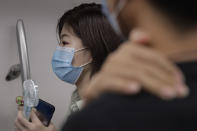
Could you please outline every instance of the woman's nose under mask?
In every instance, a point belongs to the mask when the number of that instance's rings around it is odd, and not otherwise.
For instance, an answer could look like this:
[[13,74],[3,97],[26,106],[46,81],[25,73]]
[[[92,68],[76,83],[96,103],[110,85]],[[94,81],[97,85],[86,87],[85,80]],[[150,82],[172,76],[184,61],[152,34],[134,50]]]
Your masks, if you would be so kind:
[[76,67],[72,66],[72,63],[74,56],[75,53],[86,49],[87,48],[83,48],[75,51],[75,49],[73,48],[62,47],[58,46],[55,51],[52,60],[52,67],[53,71],[59,79],[60,79],[68,83],[72,84],[76,84],[77,80],[78,80],[84,68],[83,67],[91,63],[92,62],[89,62],[85,64],[78,67]]

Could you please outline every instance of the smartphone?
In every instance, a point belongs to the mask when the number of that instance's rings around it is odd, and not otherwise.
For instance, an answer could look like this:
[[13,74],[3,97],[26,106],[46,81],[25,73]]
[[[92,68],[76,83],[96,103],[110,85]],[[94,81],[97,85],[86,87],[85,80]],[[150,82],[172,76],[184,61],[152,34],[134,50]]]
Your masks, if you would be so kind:
[[49,126],[51,120],[55,111],[55,106],[51,105],[53,104],[48,103],[45,101],[41,99],[39,99],[39,103],[37,107],[34,108],[37,110],[36,114],[40,120],[43,124],[43,125],[48,126]]

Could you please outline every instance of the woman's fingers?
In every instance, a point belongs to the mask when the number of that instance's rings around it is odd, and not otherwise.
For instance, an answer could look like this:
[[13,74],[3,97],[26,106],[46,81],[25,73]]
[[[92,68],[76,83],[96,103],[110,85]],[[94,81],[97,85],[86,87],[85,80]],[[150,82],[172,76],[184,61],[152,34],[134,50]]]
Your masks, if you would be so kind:
[[[18,109],[18,113],[17,116],[15,123],[16,128],[21,131],[36,131],[40,130],[45,131],[45,130],[50,131],[56,131],[56,130],[53,124],[50,125],[50,127],[45,127],[39,119],[36,114],[36,109],[33,108],[31,112],[30,118],[31,122],[30,122],[27,120],[26,119],[23,114],[23,105],[22,107],[19,103]],[[17,97],[16,100],[18,100]],[[21,100],[21,98],[18,99]]]
[[[20,110],[19,115],[20,119],[22,117],[21,114],[21,110],[22,112],[24,107],[20,105],[23,105],[24,101],[23,103],[23,97],[22,96],[18,96],[17,98],[16,96],[16,101],[19,106],[18,107],[19,112]],[[36,113],[35,115],[36,109],[33,108],[31,114],[31,116],[30,117],[33,122],[39,123],[40,121],[37,117]],[[24,123],[26,122],[24,121],[23,121]],[[26,119],[25,118],[25,120],[26,120]]]
[[18,106],[18,111],[23,111],[24,107],[25,106]]
[[[144,63],[136,60],[131,60],[123,58],[124,59],[116,59],[116,61],[107,61],[109,65],[105,65],[103,70],[105,73],[106,74],[101,77],[103,77],[107,74],[111,74],[111,78],[106,78],[106,80],[109,79],[113,79],[113,77],[117,77],[115,78],[116,80],[118,75],[119,77],[119,79],[128,79],[133,81],[134,80],[142,85],[144,89],[148,89],[150,92],[159,96],[161,95],[162,98],[166,98],[168,96],[171,98],[175,97],[177,95],[177,91],[176,86],[178,86],[178,81],[176,81],[176,77],[175,75],[171,75],[166,73],[161,69],[148,63]],[[111,86],[116,86],[114,82]],[[108,83],[104,86],[109,86]],[[171,88],[172,89],[169,89],[167,88]],[[106,82],[101,82],[104,83]],[[162,89],[165,88],[166,88],[166,89]]]
[[[150,36],[149,36],[145,33],[138,29],[136,30],[134,30],[131,34],[130,32],[130,37],[129,37],[131,42],[133,43],[132,48],[132,53],[136,54],[136,57],[140,58],[139,56],[141,56],[141,58],[145,57],[147,58],[141,60],[152,62],[153,65],[155,65],[155,64],[164,71],[170,73],[169,76],[175,76],[176,80],[175,80],[178,84],[176,90],[177,90],[179,95],[185,95],[188,89],[189,88],[183,88],[186,87],[184,83],[184,77],[181,71],[176,66],[160,53],[152,49],[148,48],[145,47],[140,44],[139,43],[141,39],[148,38],[147,41],[150,40]],[[128,43],[128,46],[131,46],[131,44],[129,45]],[[152,67],[157,67],[155,66],[154,66]]]
[[155,52],[155,51],[143,46],[135,44],[136,43],[125,43],[125,45],[122,45],[121,49],[114,55],[117,56],[118,59],[112,58],[115,60],[119,60],[126,59],[124,62],[127,66],[136,64],[137,61],[140,65],[140,67],[145,67],[147,66],[155,68],[159,70],[161,70],[162,74],[171,75],[175,76],[176,74],[180,74],[175,77],[178,77],[183,78],[183,77],[179,70],[176,66],[169,62],[169,60],[168,60],[159,53]]
[[57,131],[57,130],[52,122],[51,122],[48,127],[49,130],[52,131]]
[[[143,75],[145,73],[151,75],[157,79],[158,80],[162,81],[163,83],[170,84],[173,86],[174,86],[176,81],[175,82],[175,77],[171,75],[166,72],[165,72],[158,67],[156,66],[152,66],[152,64],[147,62],[148,63],[138,60],[134,59],[130,59],[123,57],[125,58],[119,59],[115,60],[117,61],[112,61],[110,62],[111,64],[107,64],[109,65],[104,67],[106,72],[111,73],[117,74],[121,74],[125,77],[128,77],[128,79],[136,79],[134,75],[133,77],[133,72],[139,72],[140,75]],[[109,61],[107,62],[109,63]]]
[[[184,84],[180,85],[177,85],[180,83],[176,80],[176,76],[175,75],[171,75],[161,72],[163,71],[156,67],[154,67],[152,66],[147,63],[148,64],[140,64],[140,62],[136,62],[132,61],[129,65],[129,61],[127,65],[123,64],[126,62],[122,61],[117,62],[111,63],[111,66],[105,68],[106,75],[107,74],[111,74],[112,76],[113,77],[118,76],[123,78],[121,79],[129,79],[133,81],[134,80],[143,85],[146,90],[146,86],[149,90],[149,88],[152,89],[147,91],[153,91],[154,95],[156,92],[159,95],[166,95],[164,96],[169,95],[169,93],[165,94],[165,91],[160,90],[160,88],[172,88],[170,89],[165,89],[167,90],[171,90],[172,94],[171,93],[170,95],[174,94],[174,98],[176,96],[183,96],[183,97],[188,94],[188,91],[182,91],[182,93],[178,90],[176,89],[178,88],[183,90],[187,90],[187,89]],[[118,67],[123,67],[121,68]]]
[[18,112],[17,119],[19,122],[21,124],[28,129],[30,129],[30,128],[32,125],[28,120],[27,121],[23,114],[23,113],[24,112],[19,110]]
[[88,88],[85,90],[84,91],[85,97],[86,99],[90,99],[94,98],[98,96],[104,92],[122,93],[127,94],[134,94],[140,91],[141,87],[138,82],[133,81],[126,79],[121,79],[121,77],[117,76],[112,76],[107,73],[102,72],[102,74],[98,74],[97,76],[93,78],[90,84],[89,88]]
[[31,124],[31,123],[24,118],[23,113],[21,110],[19,110],[17,116],[15,123],[16,128],[20,130],[21,131],[28,131],[28,129],[30,129],[32,125]]
[[[98,74],[94,76],[89,86],[84,94],[88,97],[93,98],[98,96],[104,92],[108,91],[113,92],[128,94],[136,93],[136,91],[132,92],[131,87],[136,87],[135,89],[139,91],[141,89],[140,86],[145,90],[151,93],[164,99],[171,99],[175,97],[184,97],[188,95],[188,88],[184,83],[184,79],[182,74],[177,67],[161,54],[153,50],[136,43],[132,41],[127,42],[120,47],[117,51],[113,53],[109,56]],[[139,34],[137,39],[134,41],[139,41]],[[143,42],[146,42],[147,38],[146,40],[144,36]]]
[[25,127],[24,126],[20,124],[18,120],[15,121],[15,126],[17,130],[18,131],[27,131]]
[[147,48],[147,46],[144,46],[144,42],[146,44],[150,44],[151,37],[146,33],[138,29],[134,29],[136,30],[133,30],[129,37],[131,44],[130,42],[130,45],[128,42],[128,46],[132,46],[131,45],[132,42],[133,45],[131,54],[132,53],[137,54],[137,56],[142,55],[148,58],[148,60],[153,61],[156,63],[160,64],[160,66],[162,66],[171,72],[172,72],[176,71],[180,73],[181,76],[182,74],[176,66],[172,64],[169,60],[166,59],[168,58],[163,57],[163,55],[156,51],[150,48]]
[[167,85],[166,86],[166,87],[161,86],[161,82],[157,81],[157,79],[152,78],[146,74],[144,74],[141,76],[138,71],[133,71],[131,76],[129,77],[134,77],[137,79],[132,80],[127,77],[122,76],[125,74],[115,74],[111,73],[109,76],[109,73],[105,73],[99,74],[93,79],[91,83],[90,88],[87,89],[85,94],[87,99],[91,99],[96,97],[103,93],[104,92],[123,93],[124,94],[134,94],[138,93],[141,89],[141,84],[147,86],[143,86],[143,89],[148,91],[153,94],[158,96],[164,99],[171,99],[175,97],[176,97],[176,91],[172,88]]
[[[150,36],[149,36],[145,33],[140,30],[136,29],[138,30],[134,30],[131,34],[130,32],[130,42],[131,40],[134,44],[134,49],[132,52],[137,54],[136,55],[138,58],[140,55],[149,56],[143,61],[148,61],[153,62],[153,65],[155,64],[163,70],[169,73],[172,73],[168,75],[171,76],[173,76],[173,79],[170,79],[175,81],[176,81],[176,85],[175,90],[176,88],[178,97],[182,97],[186,96],[189,92],[189,90],[185,84],[184,85],[185,80],[183,75],[181,71],[165,57],[161,54],[160,53],[145,47],[141,46],[141,44],[139,44],[140,40],[144,40],[143,39],[146,38],[145,40],[150,40]],[[140,54],[140,51],[144,51],[142,52]],[[156,66],[152,66],[154,67]],[[158,73],[159,75],[159,72]],[[175,80],[174,79],[175,77]]]
[[36,114],[36,109],[33,108],[31,112],[30,118],[32,121],[34,123],[40,125],[38,124],[42,125],[42,123],[39,119]]
[[[110,60],[106,62],[109,66],[110,67],[107,69],[113,69],[113,66],[117,66],[117,68],[121,69],[127,67],[129,68],[130,66],[130,71],[133,71],[132,67],[137,65],[139,68],[139,73],[142,69],[143,70],[151,75],[155,76],[154,79],[162,78],[160,79],[164,81],[160,84],[169,84],[166,82],[176,83],[176,85],[172,85],[170,86],[178,91],[176,92],[182,92],[178,94],[181,95],[185,96],[185,95],[187,91],[187,87],[184,83],[183,75],[182,74],[176,66],[172,64],[164,57],[160,54],[159,53],[155,53],[154,51],[144,47],[139,48],[137,45],[131,43],[129,44],[123,45],[121,50],[111,57],[111,61]],[[127,68],[127,71],[126,71],[122,73],[128,74],[129,70]],[[110,63],[113,59],[114,61],[114,63],[110,65],[109,65]],[[121,67],[124,63],[125,67]],[[114,72],[119,71],[117,70],[112,71]],[[120,60],[124,60],[125,58],[125,62]],[[119,66],[118,64],[123,64]],[[145,53],[145,54],[142,53],[146,52]],[[184,92],[185,90],[185,94]]]

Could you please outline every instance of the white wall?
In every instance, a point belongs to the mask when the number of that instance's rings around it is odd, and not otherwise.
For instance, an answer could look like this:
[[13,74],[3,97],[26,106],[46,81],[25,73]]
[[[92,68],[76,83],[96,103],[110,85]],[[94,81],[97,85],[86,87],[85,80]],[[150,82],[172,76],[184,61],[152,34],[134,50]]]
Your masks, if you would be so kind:
[[[16,20],[20,18],[24,20],[28,45],[32,79],[39,85],[40,97],[56,106],[56,110],[52,121],[58,128],[65,117],[68,106],[70,99],[71,92],[75,88],[57,79],[55,75],[53,74],[51,66],[51,58],[54,50],[57,44],[56,36],[55,32],[56,28],[57,20],[65,11],[82,2],[84,2],[84,0],[20,0],[0,0],[0,131],[10,131],[14,130],[14,120],[16,116],[17,108],[15,101],[15,97],[21,94],[21,79],[19,78],[13,81],[9,82],[5,82],[5,77],[7,73],[10,66],[14,64],[19,63],[17,43],[15,26],[16,24]],[[85,0],[85,3],[90,1],[90,0]]]

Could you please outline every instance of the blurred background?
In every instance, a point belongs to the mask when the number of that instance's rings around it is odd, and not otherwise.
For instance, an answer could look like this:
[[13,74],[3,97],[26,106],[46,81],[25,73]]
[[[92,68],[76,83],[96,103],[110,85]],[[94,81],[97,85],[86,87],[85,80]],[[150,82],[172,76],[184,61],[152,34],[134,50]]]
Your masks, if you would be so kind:
[[31,74],[32,78],[36,83],[39,87],[39,92],[40,98],[56,106],[56,110],[52,120],[56,127],[60,127],[66,115],[66,114],[70,100],[71,93],[76,88],[59,80],[52,71],[51,64],[51,60],[52,56],[57,44],[56,32],[56,28],[57,22],[60,16],[67,10],[81,3],[94,2],[99,2],[102,0],[0,0],[0,131],[14,131],[14,121],[16,117],[17,111],[17,106],[15,102],[16,96],[22,95],[22,90],[21,77],[9,82],[5,81],[6,76],[10,67],[15,64],[19,64],[19,59],[17,42],[16,31],[16,23],[19,18],[23,20],[25,25],[26,33],[29,55],[29,59],[31,70]]

